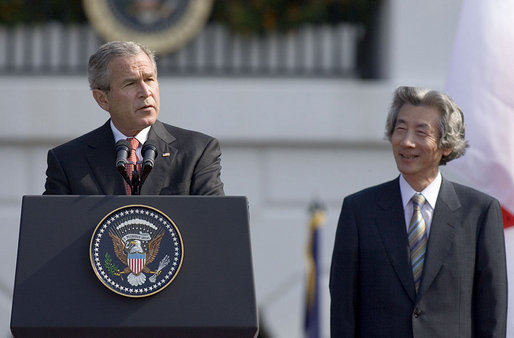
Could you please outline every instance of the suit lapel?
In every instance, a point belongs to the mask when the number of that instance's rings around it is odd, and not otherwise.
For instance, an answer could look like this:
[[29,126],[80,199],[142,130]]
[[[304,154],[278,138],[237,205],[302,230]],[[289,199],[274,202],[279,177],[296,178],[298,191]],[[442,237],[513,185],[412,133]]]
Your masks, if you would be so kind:
[[126,194],[123,178],[119,174],[115,167],[114,139],[108,120],[102,127],[98,128],[96,132],[89,134],[85,141],[88,147],[86,157],[94,178],[98,183],[98,188],[103,194],[108,195],[117,194],[121,195]]
[[379,198],[378,205],[382,210],[379,217],[376,218],[376,223],[385,248],[388,256],[406,292],[414,303],[416,295],[409,259],[409,250],[402,202],[398,178],[390,183],[390,185]]
[[461,207],[461,205],[452,183],[443,179],[433,215],[430,233],[428,242],[424,268],[421,286],[421,291],[418,295],[418,298],[422,296],[430,286],[441,268],[448,253],[454,242],[456,226],[461,222],[456,215],[455,211]]
[[141,189],[141,194],[146,195],[158,195],[165,184],[170,175],[170,169],[177,153],[177,149],[171,145],[175,141],[175,137],[169,133],[160,121],[156,121],[150,130],[148,137],[148,139],[153,141],[157,147],[157,155],[155,161],[154,167],[148,176]]

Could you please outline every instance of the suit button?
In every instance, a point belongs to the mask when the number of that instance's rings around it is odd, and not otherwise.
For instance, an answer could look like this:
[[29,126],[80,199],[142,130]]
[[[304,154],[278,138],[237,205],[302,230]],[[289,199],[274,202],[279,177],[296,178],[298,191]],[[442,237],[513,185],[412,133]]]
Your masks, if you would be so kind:
[[421,311],[420,313],[419,309],[416,308],[413,313],[413,314],[415,318],[419,318],[421,314]]

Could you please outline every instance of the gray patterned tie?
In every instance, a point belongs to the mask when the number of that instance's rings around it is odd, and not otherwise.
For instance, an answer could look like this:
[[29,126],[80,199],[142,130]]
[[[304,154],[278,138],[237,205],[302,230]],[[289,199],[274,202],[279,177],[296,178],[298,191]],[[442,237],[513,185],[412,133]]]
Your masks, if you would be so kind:
[[427,240],[426,225],[420,209],[425,202],[425,197],[421,194],[417,193],[412,197],[413,207],[413,212],[408,231],[408,235],[410,251],[410,255],[413,274],[416,290],[417,293],[421,280],[426,249]]

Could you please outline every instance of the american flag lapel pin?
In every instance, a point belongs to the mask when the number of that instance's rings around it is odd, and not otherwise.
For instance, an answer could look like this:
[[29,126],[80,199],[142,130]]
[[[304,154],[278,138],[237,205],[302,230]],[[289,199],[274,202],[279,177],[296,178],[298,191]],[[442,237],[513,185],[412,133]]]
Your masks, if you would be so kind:
[[169,157],[170,155],[170,153],[168,152],[164,153],[163,152],[162,157]]

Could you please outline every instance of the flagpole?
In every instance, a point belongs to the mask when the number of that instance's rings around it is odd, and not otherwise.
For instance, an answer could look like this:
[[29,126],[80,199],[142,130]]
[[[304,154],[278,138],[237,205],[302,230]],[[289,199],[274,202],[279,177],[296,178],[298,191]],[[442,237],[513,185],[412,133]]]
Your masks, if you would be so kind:
[[326,218],[325,207],[318,201],[314,201],[309,205],[310,219],[308,229],[308,236],[306,248],[306,256],[307,268],[305,302],[305,317],[304,328],[305,338],[318,338],[321,336],[320,332],[321,328],[320,321],[320,296],[319,287],[320,273],[320,259],[319,255],[320,241],[319,234],[320,228],[324,223]]

